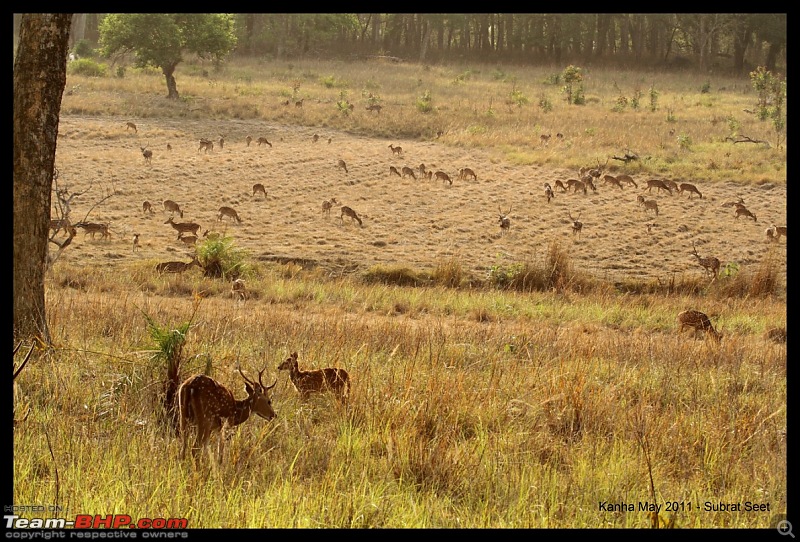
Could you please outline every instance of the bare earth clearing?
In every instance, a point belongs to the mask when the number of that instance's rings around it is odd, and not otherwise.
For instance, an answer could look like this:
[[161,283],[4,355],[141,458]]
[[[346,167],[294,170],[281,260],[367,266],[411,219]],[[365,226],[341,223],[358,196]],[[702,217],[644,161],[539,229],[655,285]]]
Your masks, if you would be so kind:
[[[75,192],[93,188],[73,201],[72,222],[82,220],[92,205],[113,187],[118,193],[92,211],[89,221],[110,223],[110,241],[80,233],[61,259],[74,265],[122,265],[137,261],[189,260],[189,251],[169,224],[161,201],[171,198],[183,208],[184,218],[175,215],[175,222],[198,222],[204,230],[226,232],[256,260],[299,261],[338,273],[347,270],[363,270],[375,264],[430,270],[438,263],[456,257],[468,271],[482,277],[491,266],[525,262],[541,263],[549,243],[557,238],[572,257],[575,267],[611,281],[703,275],[692,252],[692,241],[701,256],[716,256],[724,264],[735,261],[743,270],[757,266],[777,244],[767,242],[764,230],[771,224],[786,225],[787,186],[738,182],[708,184],[692,179],[704,197],[647,192],[644,178],[633,176],[639,187],[622,189],[598,182],[596,193],[565,194],[556,189],[554,199],[547,204],[542,183],[577,178],[577,172],[513,165],[488,152],[451,147],[439,143],[368,138],[331,130],[266,124],[259,121],[215,121],[137,120],[138,133],[125,129],[128,119],[61,116],[56,161],[60,184]],[[448,172],[454,184],[421,178],[417,167],[423,162],[429,170]],[[741,197],[759,220],[734,216],[734,208],[721,205]],[[363,228],[349,218],[340,219],[340,205],[352,207],[363,220]],[[657,200],[659,216],[636,204],[638,195]],[[234,207],[243,222],[216,217],[220,206]],[[417,179],[390,175],[390,166],[414,168]],[[502,236],[498,214],[510,210],[511,228]],[[581,237],[572,235],[570,213],[584,223]],[[785,278],[785,241],[782,237],[776,252]],[[458,180],[459,168],[473,168],[478,179]],[[337,201],[328,217],[322,213],[322,203],[333,196]],[[215,141],[213,151],[198,150],[200,137]],[[146,165],[140,146],[153,150],[152,163]],[[133,233],[140,234],[141,251],[132,252]],[[265,185],[267,196],[252,193],[256,182]],[[154,214],[142,213],[142,202],[153,202]],[[256,144],[259,137],[266,137],[273,146]],[[402,146],[402,154],[394,154],[388,145]],[[224,148],[219,148],[219,133],[225,136]],[[338,160],[345,160],[347,172],[337,166]],[[647,223],[656,224],[648,234]]]

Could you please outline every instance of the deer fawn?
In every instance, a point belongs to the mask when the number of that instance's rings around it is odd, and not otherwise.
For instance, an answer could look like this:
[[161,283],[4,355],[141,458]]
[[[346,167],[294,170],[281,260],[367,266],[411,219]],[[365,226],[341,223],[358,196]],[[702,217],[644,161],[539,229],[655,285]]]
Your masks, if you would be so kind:
[[350,377],[346,370],[341,368],[328,368],[313,370],[301,370],[298,365],[298,352],[294,352],[278,366],[278,370],[287,370],[291,381],[294,387],[304,400],[312,394],[331,391],[342,404],[347,400],[350,388]]
[[144,201],[142,205],[142,212],[145,213],[153,214],[154,212],[152,205],[149,201]]
[[403,151],[402,147],[398,146],[394,146],[393,144],[389,144],[388,146],[392,151],[393,155],[401,155]]
[[203,268],[195,254],[190,262],[172,261],[164,262],[156,264],[154,268],[156,272],[160,274],[167,273],[183,273],[191,267],[196,265],[201,268]]
[[550,200],[554,198],[554,193],[552,188],[550,184],[546,182],[544,184],[544,188],[545,196],[549,204]]
[[459,174],[458,178],[461,180],[466,180],[470,178],[475,181],[477,181],[477,177],[475,173],[472,169],[467,167],[468,168],[463,168],[459,170]]
[[454,184],[453,183],[449,175],[441,170],[440,170],[435,172],[434,176],[436,180],[441,180],[444,182],[449,182],[450,185]]
[[401,172],[402,170],[402,174],[401,177],[405,177],[405,176],[409,175],[415,180],[416,180],[416,176],[412,168],[405,166],[403,166]]
[[337,203],[336,198],[332,198],[329,200],[327,200],[322,203],[322,213],[328,217],[333,206]]
[[196,426],[197,435],[192,451],[194,458],[207,443],[213,431],[219,432],[218,451],[218,461],[222,461],[223,444],[224,440],[222,432],[223,425],[236,426],[246,421],[253,412],[268,421],[276,417],[268,391],[277,384],[277,380],[270,386],[264,386],[262,380],[263,370],[259,372],[258,382],[249,380],[239,368],[239,372],[244,380],[247,398],[237,401],[230,390],[213,379],[201,374],[190,377],[182,383],[178,390],[177,398],[179,409],[180,431],[183,440],[181,456],[184,459],[189,437],[189,425]]
[[140,147],[145,163],[150,164],[151,164],[153,154],[152,150],[150,150],[145,147]]
[[580,238],[582,231],[583,223],[579,221],[580,215],[581,217],[582,212],[580,212],[577,218],[573,218],[570,211],[568,213],[569,217],[572,222],[572,227],[573,235],[577,234]]
[[745,216],[751,218],[757,223],[757,218],[755,214],[750,211],[742,205],[736,207],[735,214],[735,218],[737,219],[741,216]]
[[177,212],[182,219],[183,217],[183,212],[178,204],[174,201],[169,199],[163,201],[163,209],[170,212],[172,216]]
[[196,236],[197,236],[200,225],[196,223],[187,222],[185,223],[175,223],[172,216],[163,224],[170,224],[178,233],[177,239],[180,239],[181,235],[187,232],[191,233]]
[[693,250],[692,255],[696,257],[700,266],[703,267],[707,274],[711,273],[712,277],[712,281],[716,278],[720,270],[721,264],[720,260],[715,257],[706,257],[704,258],[699,255],[696,249],[696,246],[692,243]]
[[210,150],[214,151],[213,150],[214,143],[210,140],[204,138],[200,138],[199,143],[198,152],[204,149],[206,153]]
[[140,246],[140,234],[134,232],[133,237],[133,252],[135,253],[139,250]]
[[341,206],[341,213],[340,218],[343,224],[344,215],[345,216],[351,217],[351,221],[357,221],[359,224],[359,226],[363,226],[362,220],[355,211],[351,208],[347,206]]
[[265,186],[261,183],[257,183],[253,185],[253,197],[255,197],[257,193],[261,193],[263,194],[265,199],[267,198],[267,194],[265,188]]
[[632,177],[626,174],[621,174],[616,177],[619,182],[622,183],[626,183],[630,185],[632,185],[636,188],[638,188],[638,184],[634,181]]
[[691,309],[680,312],[677,317],[677,321],[679,325],[678,334],[682,333],[686,327],[693,328],[696,336],[698,331],[704,331],[706,335],[711,337],[718,342],[723,336],[715,329],[708,316],[704,313],[696,310]]
[[178,239],[187,246],[195,246],[197,242],[198,238],[196,235],[186,235],[186,236],[181,233],[179,233]]
[[689,198],[691,199],[693,193],[697,194],[702,200],[702,193],[698,190],[696,186],[690,183],[681,183],[678,188],[679,194],[683,195],[684,191],[689,193]]
[[219,208],[217,216],[218,216],[218,221],[222,221],[223,217],[227,216],[233,220],[235,220],[239,223],[243,222],[242,221],[238,214],[236,210],[231,207],[227,206],[223,206]]
[[400,173],[395,166],[390,166],[389,171],[391,176],[392,175],[396,175],[402,177]]
[[337,168],[340,169],[342,169],[346,172],[344,173],[348,173],[348,170],[345,161],[341,159],[339,159],[337,164]]
[[672,190],[665,181],[657,179],[651,179],[646,182],[647,187],[647,191],[650,192],[653,188],[657,188],[658,191],[665,190],[672,196]]
[[252,141],[252,137],[249,135],[245,138],[247,148],[248,147],[249,147]]
[[136,124],[132,122],[127,122],[126,125],[126,131],[130,130],[131,129],[136,133],[138,133],[138,130]]
[[259,147],[260,146],[263,144],[269,145],[269,147],[272,147],[272,144],[264,137],[259,137],[257,141]]
[[94,240],[96,232],[101,234],[101,239],[106,239],[110,237],[109,226],[108,224],[104,224],[87,222],[80,222],[74,225],[77,228],[84,228],[84,237],[90,233]]
[[501,209],[498,206],[498,211],[500,212],[499,217],[499,222],[501,230],[501,235],[506,233],[510,228],[511,224],[511,220],[509,215],[512,209],[511,206],[507,212],[503,213]]
[[304,98],[300,100],[295,102],[295,107],[298,108],[303,108]]
[[377,104],[372,104],[367,106],[364,108],[368,111],[373,111],[377,113],[381,113],[382,106]]

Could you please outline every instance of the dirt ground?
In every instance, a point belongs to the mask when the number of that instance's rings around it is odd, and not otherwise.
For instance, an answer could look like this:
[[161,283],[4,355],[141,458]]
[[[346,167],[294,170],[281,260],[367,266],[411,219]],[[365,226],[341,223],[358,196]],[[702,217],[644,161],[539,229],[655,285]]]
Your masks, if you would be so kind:
[[[111,239],[93,238],[81,230],[61,260],[75,264],[123,266],[135,260],[189,260],[190,249],[178,240],[161,202],[166,199],[176,200],[185,214],[174,221],[199,223],[201,231],[226,232],[256,260],[295,260],[332,270],[363,270],[375,264],[432,270],[437,263],[456,257],[467,270],[481,277],[494,265],[542,261],[549,243],[556,238],[569,253],[576,267],[611,281],[703,275],[704,271],[692,254],[692,242],[701,256],[717,256],[723,263],[736,262],[742,270],[759,264],[771,250],[777,250],[785,278],[785,239],[770,244],[764,233],[769,224],[786,225],[787,190],[785,185],[695,182],[703,198],[645,190],[646,178],[633,176],[639,188],[596,184],[597,192],[572,194],[558,191],[548,204],[542,186],[577,177],[577,172],[511,164],[488,151],[451,147],[440,143],[369,138],[336,131],[244,121],[196,121],[147,119],[137,122],[137,132],[125,127],[128,119],[61,116],[56,161],[60,183],[73,193],[90,189],[72,201],[72,222],[82,221],[93,205],[113,190],[115,195],[91,210],[87,220],[110,224]],[[741,197],[758,219],[735,217],[734,208],[722,204]],[[448,173],[453,183],[420,178],[419,164]],[[216,217],[220,206],[234,207],[243,222]],[[637,204],[637,195],[658,201],[658,216]],[[390,174],[390,167],[413,167],[417,179]],[[363,221],[362,227],[340,212],[341,205],[352,207]],[[458,179],[459,168],[473,168],[478,179]],[[501,233],[499,214],[509,213],[511,229]],[[198,150],[200,137],[214,140],[213,151]],[[571,215],[584,224],[581,236],[573,234]],[[329,216],[322,213],[323,200],[337,198]],[[252,193],[256,182],[265,185],[267,195]],[[139,233],[141,249],[133,253],[133,233]],[[146,163],[140,147],[152,150],[152,163]],[[152,202],[155,213],[142,212],[143,201]],[[258,137],[266,137],[272,146],[257,144]],[[388,145],[403,147],[398,155]],[[348,171],[336,166],[343,159]]]

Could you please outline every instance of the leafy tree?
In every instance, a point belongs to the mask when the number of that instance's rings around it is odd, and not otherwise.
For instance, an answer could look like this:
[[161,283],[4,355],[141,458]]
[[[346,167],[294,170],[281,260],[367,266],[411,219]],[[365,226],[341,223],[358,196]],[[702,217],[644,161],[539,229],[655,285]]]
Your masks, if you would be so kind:
[[168,98],[177,99],[179,95],[174,75],[176,67],[183,59],[184,53],[192,53],[204,59],[208,58],[218,61],[224,58],[236,46],[236,37],[234,31],[234,16],[229,14],[203,14],[195,13],[173,14],[141,13],[119,13],[107,15],[100,24],[100,53],[108,57],[114,54],[134,53],[136,67],[154,66],[161,69],[165,77],[168,90]]

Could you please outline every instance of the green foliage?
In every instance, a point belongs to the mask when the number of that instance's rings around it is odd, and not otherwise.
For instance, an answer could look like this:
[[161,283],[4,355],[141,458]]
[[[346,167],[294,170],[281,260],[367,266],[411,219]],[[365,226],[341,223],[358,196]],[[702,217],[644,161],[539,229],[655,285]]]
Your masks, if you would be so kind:
[[77,42],[74,47],[73,52],[82,58],[85,57],[90,57],[94,56],[94,49],[90,41],[85,39],[82,39]]
[[700,89],[701,94],[705,94],[710,93],[711,89],[711,84],[707,80],[701,87],[701,91]]
[[332,74],[321,79],[321,83],[327,88],[333,88],[336,84],[336,78]]
[[507,75],[505,71],[498,67],[494,71],[492,75],[495,80],[502,81],[506,79]]
[[756,109],[756,115],[762,121],[771,120],[774,128],[779,137],[777,144],[779,146],[786,123],[785,110],[787,90],[785,79],[775,75],[764,67],[760,66],[750,73],[751,84],[758,94]]
[[510,101],[518,107],[529,104],[529,99],[520,91],[516,89],[513,89],[510,96]]
[[687,134],[681,133],[676,138],[678,144],[680,148],[685,150],[689,150],[692,144],[692,138]]
[[650,87],[649,93],[650,103],[650,108],[651,112],[655,112],[658,108],[658,102],[659,92],[655,89],[654,85]]
[[549,85],[559,85],[561,81],[561,74],[557,73],[549,75],[542,80],[542,84]]
[[453,81],[453,84],[462,84],[466,83],[469,78],[470,80],[471,74],[472,73],[468,70],[466,71],[461,73],[457,75],[456,76]]
[[577,88],[574,93],[573,100],[573,105],[585,105],[587,101],[584,92],[584,88],[581,83]]
[[581,83],[583,79],[580,68],[573,65],[569,65],[564,70],[562,74],[563,80],[565,84],[562,90],[567,96],[567,103],[575,103],[573,98],[574,86]]
[[433,111],[432,99],[430,90],[426,90],[422,95],[417,98],[416,103],[416,109],[422,113],[428,113]]
[[676,122],[676,118],[674,114],[674,110],[671,108],[667,108],[667,115],[666,120],[667,122],[672,123]]
[[732,278],[738,275],[740,271],[740,267],[737,263],[733,262],[728,262],[721,268],[720,273],[720,278]]
[[81,58],[72,62],[68,63],[68,69],[69,73],[79,75],[90,77],[105,77],[108,69],[107,65],[88,58]]
[[401,286],[420,286],[429,282],[428,278],[407,267],[375,265],[366,271],[361,277],[362,281],[367,284],[381,284]]
[[628,98],[623,95],[621,95],[616,98],[615,104],[612,110],[616,112],[621,112],[625,110],[628,104]]
[[552,103],[549,99],[545,94],[541,94],[538,103],[538,107],[544,112],[548,112],[552,111],[553,107]]
[[197,246],[197,256],[205,271],[206,276],[229,278],[234,278],[245,274],[250,270],[246,260],[248,256],[247,251],[235,246],[233,238],[229,236],[216,236],[207,239]]
[[642,94],[641,90],[637,88],[634,93],[630,100],[630,105],[633,110],[639,110],[640,104]]
[[729,129],[732,137],[737,136],[741,128],[741,124],[734,116],[730,116],[725,120],[727,120]]

